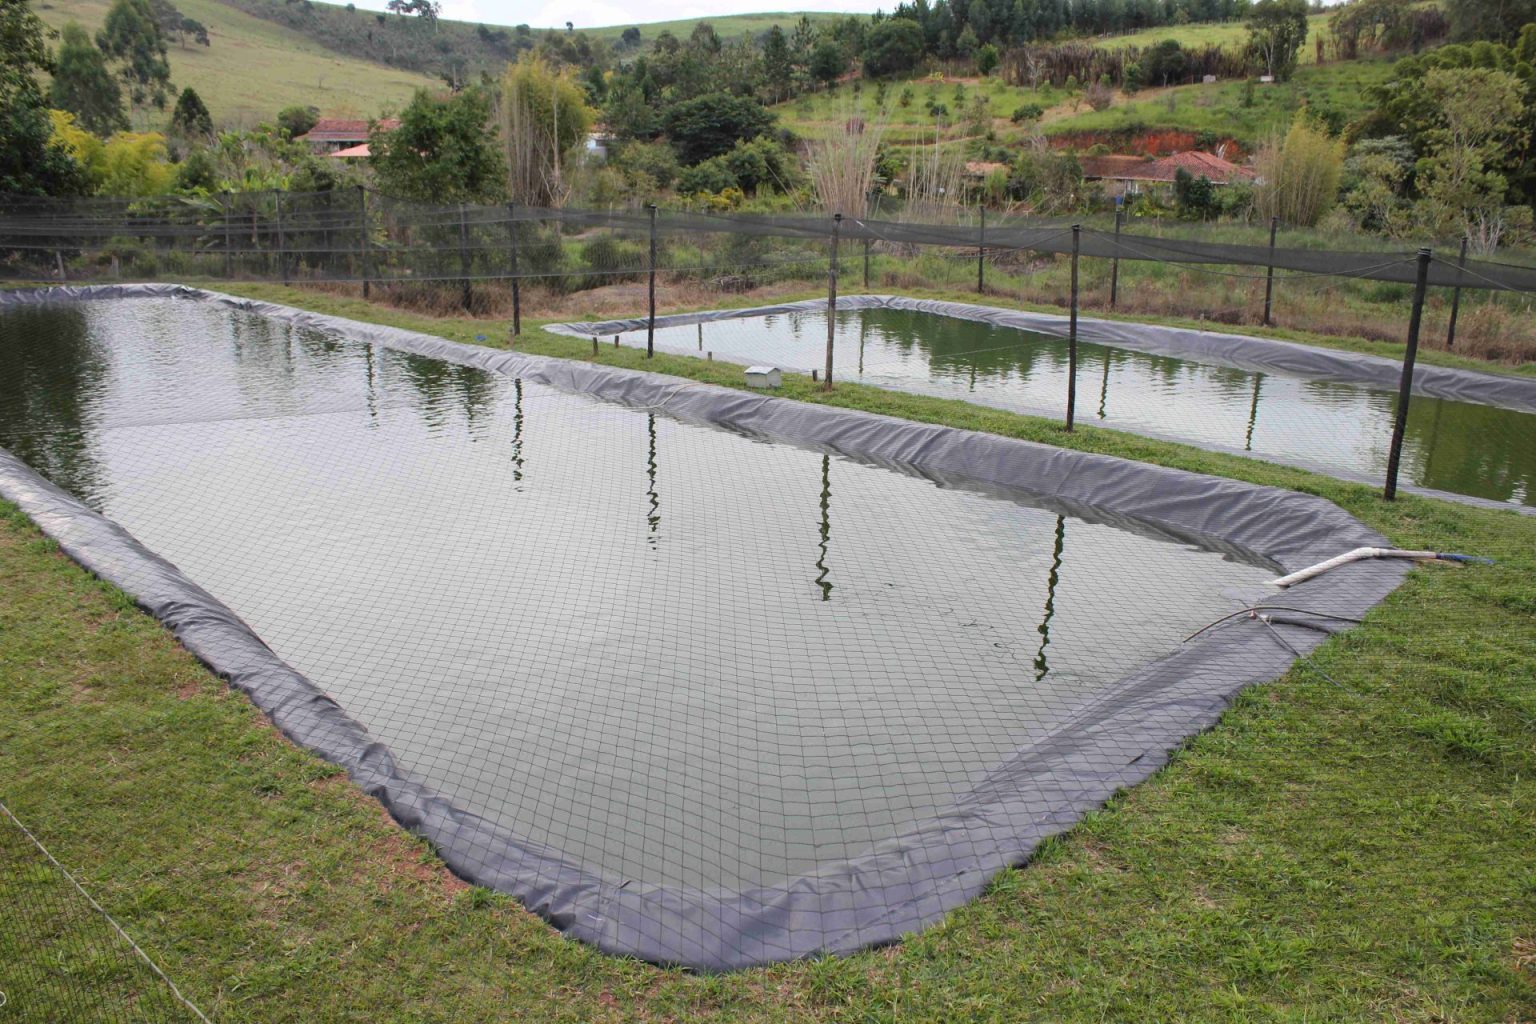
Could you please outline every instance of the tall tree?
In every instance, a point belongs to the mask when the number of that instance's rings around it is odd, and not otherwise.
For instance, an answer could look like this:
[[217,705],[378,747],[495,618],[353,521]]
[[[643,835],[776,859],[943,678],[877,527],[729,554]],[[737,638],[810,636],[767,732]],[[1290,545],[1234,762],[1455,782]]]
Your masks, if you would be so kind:
[[119,84],[108,68],[105,57],[92,41],[84,28],[73,21],[64,26],[49,93],[51,107],[73,113],[82,127],[95,134],[105,136],[128,127]]
[[186,87],[181,93],[175,106],[171,120],[171,131],[186,138],[200,138],[211,137],[214,133],[214,126],[208,109],[197,93],[190,87]]
[[502,164],[498,156],[495,131],[490,126],[490,100],[483,88],[473,87],[441,100],[420,89],[401,113],[399,129],[384,132],[376,123],[370,133],[371,163],[385,192],[404,198],[435,202],[489,202],[501,199],[505,194]]
[[72,194],[84,188],[84,177],[78,163],[52,141],[52,125],[37,76],[54,68],[46,46],[46,28],[25,0],[0,0],[0,141],[0,192],[27,194]]
[[1306,0],[1259,0],[1250,8],[1246,23],[1249,30],[1249,46],[1272,77],[1279,81],[1289,80],[1297,65],[1299,52],[1308,34],[1308,11]]
[[764,80],[769,96],[769,102],[777,103],[791,93],[793,78],[793,63],[787,38],[781,28],[775,23],[768,31],[764,38],[762,58]]
[[165,38],[148,0],[114,0],[101,31],[97,35],[97,44],[107,57],[121,62],[119,73],[128,87],[131,102],[138,107],[148,102],[161,110],[166,105],[171,89],[170,71]]
[[1495,249],[1511,216],[1508,206],[1509,181],[1501,171],[1506,153],[1522,151],[1530,141],[1530,132],[1522,122],[1528,99],[1523,83],[1510,73],[1482,68],[1434,68],[1424,75],[1424,88],[1434,103],[1435,119],[1424,135],[1431,152],[1419,161],[1417,179],[1426,219],[1472,239],[1481,253]]
[[583,143],[594,119],[582,87],[567,73],[559,72],[541,59],[526,54],[503,74],[497,99],[497,114],[501,129],[509,197],[519,203],[536,206],[562,206],[568,194],[566,169],[572,152]]

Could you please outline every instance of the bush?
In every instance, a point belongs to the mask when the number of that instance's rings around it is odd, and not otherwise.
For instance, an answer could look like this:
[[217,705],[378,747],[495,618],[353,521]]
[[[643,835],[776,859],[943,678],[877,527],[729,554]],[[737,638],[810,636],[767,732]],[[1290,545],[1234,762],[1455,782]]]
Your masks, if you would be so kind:
[[663,142],[652,142],[644,143],[634,142],[625,145],[612,161],[611,165],[618,168],[633,184],[641,174],[658,189],[670,188],[676,179],[680,168],[675,152],[671,146]]
[[1085,98],[1091,108],[1095,111],[1103,111],[1111,105],[1113,100],[1113,90],[1107,83],[1101,80],[1090,85],[1085,92]]
[[604,284],[641,278],[645,273],[648,262],[647,245],[637,241],[633,241],[610,235],[592,239],[581,247],[581,260],[593,273],[589,277],[589,287],[597,287]]
[[911,71],[922,58],[925,46],[922,29],[915,21],[901,17],[891,17],[876,24],[867,32],[863,56],[863,68],[865,75],[876,78],[901,74]]
[[720,93],[712,93],[671,106],[663,115],[663,127],[682,163],[692,165],[729,152],[738,141],[754,139],[772,131],[775,117],[753,99]]
[[678,180],[678,190],[684,194],[711,193],[719,193],[739,186],[738,180],[724,157],[714,157],[684,170]]
[[1021,124],[1036,121],[1043,117],[1044,109],[1041,105],[1032,103],[1021,105],[1014,110],[1010,116],[1010,120],[1015,124]]

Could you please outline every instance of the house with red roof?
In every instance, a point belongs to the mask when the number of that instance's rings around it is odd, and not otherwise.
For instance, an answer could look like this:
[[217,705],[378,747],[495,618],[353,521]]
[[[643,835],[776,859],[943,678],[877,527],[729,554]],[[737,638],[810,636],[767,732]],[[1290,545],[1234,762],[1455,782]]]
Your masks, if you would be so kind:
[[[369,139],[370,121],[365,119],[323,117],[318,119],[309,132],[298,138],[318,153],[332,154],[366,145]],[[385,117],[376,123],[382,131],[392,131],[400,127],[399,119]]]
[[1110,195],[1134,195],[1158,189],[1171,188],[1179,171],[1184,170],[1194,178],[1205,177],[1214,185],[1220,186],[1242,181],[1251,181],[1255,175],[1251,169],[1231,162],[1218,155],[1197,151],[1185,151],[1158,158],[1129,155],[1082,156],[1079,161],[1085,180],[1104,181],[1106,190]]

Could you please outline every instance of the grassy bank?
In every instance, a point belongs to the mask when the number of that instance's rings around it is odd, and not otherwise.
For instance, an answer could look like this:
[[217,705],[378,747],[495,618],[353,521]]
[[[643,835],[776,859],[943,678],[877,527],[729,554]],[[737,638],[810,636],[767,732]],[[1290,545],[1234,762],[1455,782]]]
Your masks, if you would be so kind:
[[[563,939],[508,900],[460,883],[329,766],[289,745],[118,594],[72,565],[11,509],[0,520],[0,793],[215,1021],[586,1021],[1287,1020],[1512,1021],[1536,1015],[1536,752],[1536,520],[1411,498],[1387,505],[1368,489],[1298,471],[1089,428],[1068,436],[1049,421],[847,384],[826,395],[802,378],[787,379],[786,399],[827,402],[1141,459],[1323,494],[1406,546],[1472,551],[1499,559],[1497,567],[1420,569],[1368,622],[1274,684],[1247,692],[1216,729],[1190,743],[1166,770],[1045,847],[1031,866],[1003,874],[984,897],[903,945],[844,958],[704,978],[607,958]],[[245,284],[225,290],[466,340],[506,341],[504,321],[427,317],[314,291]],[[608,347],[598,359],[737,386],[737,367]],[[590,359],[583,342],[544,334],[530,321],[523,343],[531,352]],[[24,937],[0,930],[0,965],[13,960]]]

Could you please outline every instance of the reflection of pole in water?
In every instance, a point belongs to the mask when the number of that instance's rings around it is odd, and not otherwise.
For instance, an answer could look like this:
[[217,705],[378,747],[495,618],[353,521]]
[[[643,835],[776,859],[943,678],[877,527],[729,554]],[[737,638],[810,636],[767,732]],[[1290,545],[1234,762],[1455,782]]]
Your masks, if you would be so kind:
[[365,344],[363,348],[365,361],[366,401],[370,419],[377,423],[377,385],[374,347],[370,344]]
[[1425,449],[1425,458],[1422,479],[1418,481],[1421,485],[1432,486],[1433,475],[1431,467],[1434,454],[1437,447],[1441,416],[1445,402],[1440,399],[1434,399],[1434,411],[1429,441]]
[[698,350],[702,352],[704,348],[703,329],[703,323],[701,320],[697,325],[697,330]]
[[1245,451],[1252,451],[1253,436],[1255,431],[1257,411],[1260,395],[1261,383],[1264,375],[1255,373],[1253,391],[1245,438]]
[[828,581],[829,571],[827,561],[830,533],[830,454],[824,454],[822,461],[822,486],[819,503],[820,512],[819,541],[818,545],[819,555],[816,563],[819,573],[815,581],[822,591],[821,601],[829,601],[834,586]]
[[1100,420],[1106,419],[1107,413],[1107,391],[1112,361],[1112,350],[1108,347],[1104,348],[1104,367],[1101,385],[1101,400],[1097,415]]
[[864,358],[866,339],[868,328],[868,317],[862,313],[859,314],[860,323],[858,361],[858,372],[862,376],[864,369]]
[[513,482],[521,482],[523,478],[524,463],[523,448],[524,415],[523,410],[523,381],[519,378],[514,378],[514,414],[513,425],[514,429],[512,442]]
[[657,490],[657,438],[656,415],[651,411],[647,416],[649,441],[647,471],[649,485],[647,495],[650,504],[647,518],[648,528],[648,542],[655,546],[661,518],[659,511],[659,494]]
[[1037,628],[1042,638],[1034,663],[1036,671],[1035,681],[1039,682],[1049,673],[1049,667],[1046,652],[1050,639],[1050,624],[1055,614],[1055,598],[1063,556],[1065,532],[1065,516],[1058,513],[1057,517],[1052,562],[1047,581],[1047,592],[1043,616],[1040,624]]

